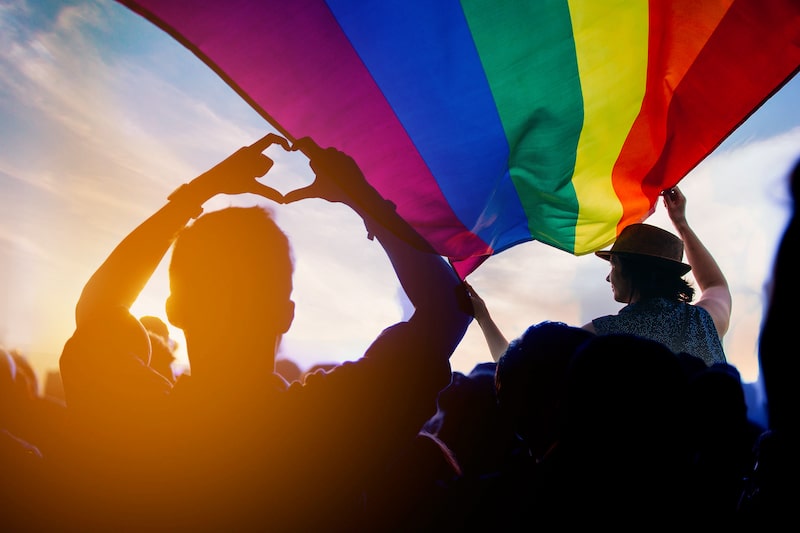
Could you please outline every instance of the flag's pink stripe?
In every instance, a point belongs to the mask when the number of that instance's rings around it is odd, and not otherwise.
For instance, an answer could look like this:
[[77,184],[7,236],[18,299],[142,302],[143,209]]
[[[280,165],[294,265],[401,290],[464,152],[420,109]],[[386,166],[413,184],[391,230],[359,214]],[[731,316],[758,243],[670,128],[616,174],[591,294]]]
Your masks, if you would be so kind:
[[463,226],[450,208],[434,178],[324,2],[320,0],[295,0],[283,2],[254,2],[246,0],[203,2],[201,8],[192,1],[172,1],[145,0],[140,2],[122,2],[163,28],[201,57],[259,110],[270,116],[290,135],[296,137],[311,136],[322,146],[335,146],[353,157],[376,188],[398,206],[398,210],[442,255],[457,259],[493,253],[485,243]]

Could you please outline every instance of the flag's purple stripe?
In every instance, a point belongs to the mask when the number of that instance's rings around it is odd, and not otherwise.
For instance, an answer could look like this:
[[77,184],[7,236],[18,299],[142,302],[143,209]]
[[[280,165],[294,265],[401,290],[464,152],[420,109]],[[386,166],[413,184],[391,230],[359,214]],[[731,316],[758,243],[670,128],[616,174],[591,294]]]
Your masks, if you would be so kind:
[[399,212],[443,255],[457,259],[493,251],[465,227],[452,211],[418,152],[323,1],[319,0],[295,0],[283,2],[254,2],[246,0],[204,2],[201,7],[191,0],[171,1],[146,0],[139,2],[122,2],[169,32],[197,54],[258,109],[270,116],[293,137],[312,136],[321,146],[335,146],[354,157],[371,183],[385,196],[397,204]]
[[411,0],[374,2],[366,8],[349,0],[326,0],[333,14],[401,122],[454,211],[463,224],[497,249],[531,239],[526,215],[508,171],[509,144],[459,0]]

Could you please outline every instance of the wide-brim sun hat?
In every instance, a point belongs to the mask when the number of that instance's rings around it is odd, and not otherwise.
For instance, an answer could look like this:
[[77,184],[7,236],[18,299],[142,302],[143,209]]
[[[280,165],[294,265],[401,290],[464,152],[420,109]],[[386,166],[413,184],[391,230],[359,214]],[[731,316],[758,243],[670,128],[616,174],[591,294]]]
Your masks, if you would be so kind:
[[682,240],[670,232],[652,225],[641,223],[629,225],[623,229],[610,249],[594,252],[597,256],[608,261],[613,254],[617,254],[647,259],[659,265],[675,269],[681,276],[691,271],[691,266],[682,262],[684,250],[684,245]]

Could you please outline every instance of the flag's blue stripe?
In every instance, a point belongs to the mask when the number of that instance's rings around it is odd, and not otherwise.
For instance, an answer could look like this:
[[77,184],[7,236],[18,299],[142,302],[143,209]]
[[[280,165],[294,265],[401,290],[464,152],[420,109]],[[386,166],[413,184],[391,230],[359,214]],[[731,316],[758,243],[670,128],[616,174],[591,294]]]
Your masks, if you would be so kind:
[[[348,0],[328,0],[329,7],[409,135],[459,220],[495,249],[503,249],[511,244],[531,239],[526,216],[508,172],[509,148],[499,116],[460,4],[454,0],[414,0],[369,2],[357,5]],[[483,154],[479,157],[466,157],[462,154]],[[374,142],[380,142],[379,132]]]

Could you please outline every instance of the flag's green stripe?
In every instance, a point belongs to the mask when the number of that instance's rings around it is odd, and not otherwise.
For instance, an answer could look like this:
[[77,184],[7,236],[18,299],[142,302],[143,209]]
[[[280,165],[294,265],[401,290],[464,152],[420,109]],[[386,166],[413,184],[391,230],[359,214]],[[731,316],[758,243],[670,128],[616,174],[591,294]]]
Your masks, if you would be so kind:
[[530,231],[533,238],[571,252],[574,246],[575,226],[579,207],[572,182],[576,148],[582,125],[583,107],[568,7],[565,0],[525,1],[462,0],[462,5],[504,128],[510,150],[509,161],[511,176],[527,215]]

